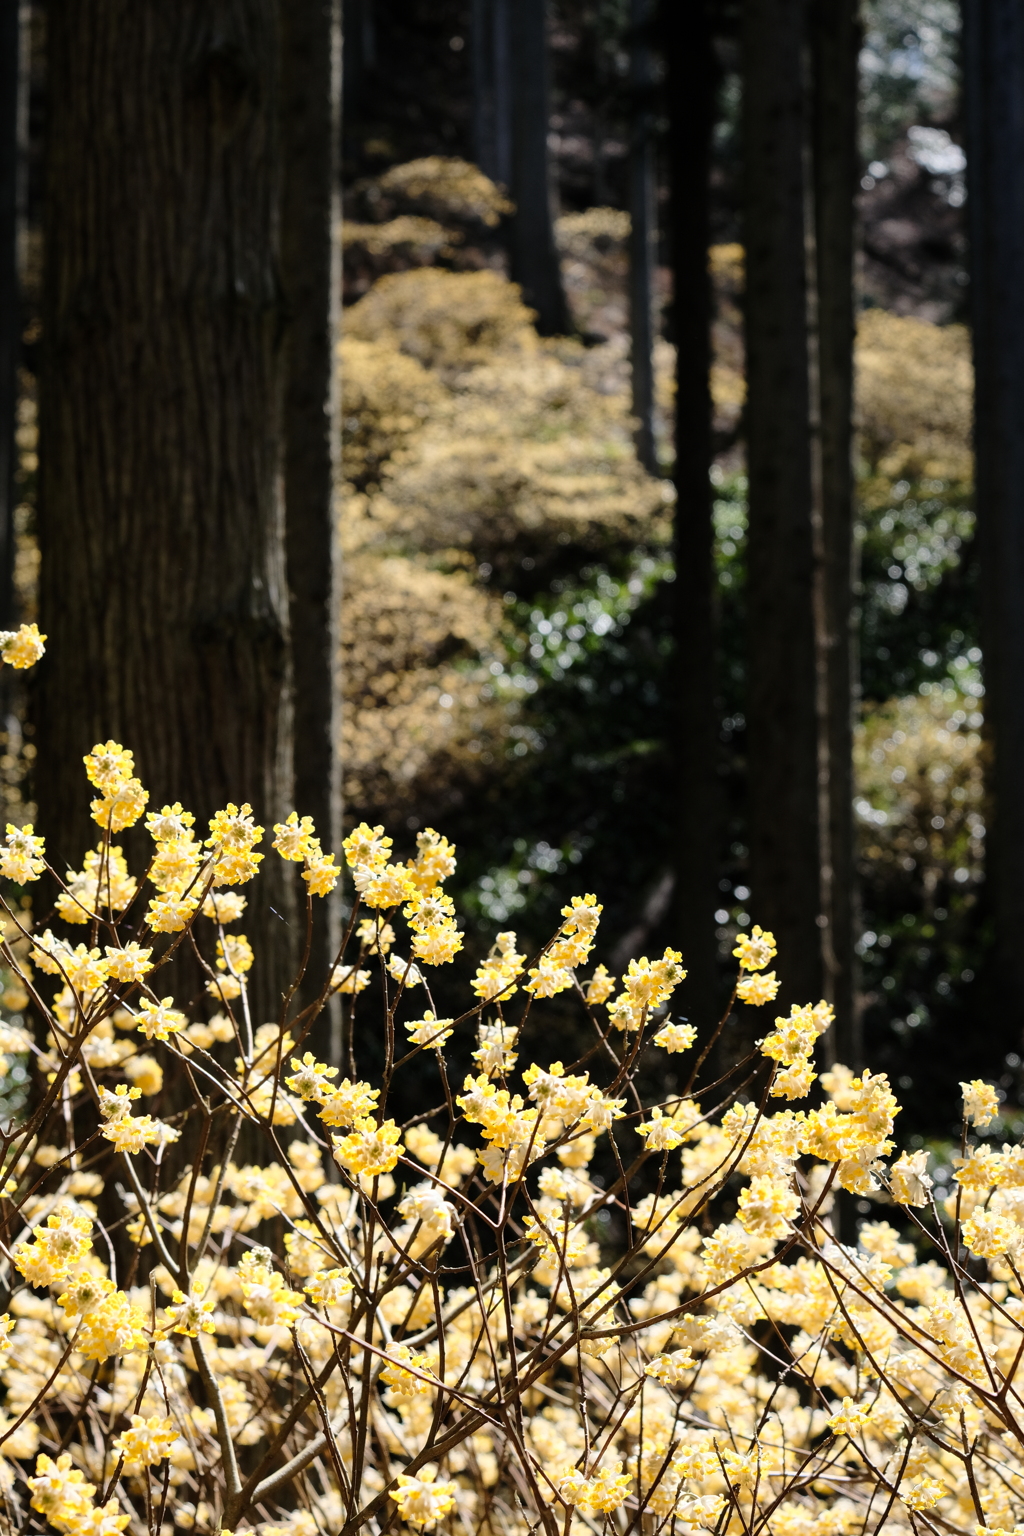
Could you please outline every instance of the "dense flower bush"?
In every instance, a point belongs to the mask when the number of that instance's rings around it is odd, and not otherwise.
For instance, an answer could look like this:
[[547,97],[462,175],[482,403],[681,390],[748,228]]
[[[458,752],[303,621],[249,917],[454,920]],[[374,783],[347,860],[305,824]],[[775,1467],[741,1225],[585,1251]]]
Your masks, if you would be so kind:
[[[474,1533],[706,1530],[752,1533],[1020,1530],[1024,1500],[1019,1364],[1024,1352],[1024,1148],[977,1140],[999,1111],[996,1091],[981,1081],[964,1084],[965,1127],[954,1196],[937,1208],[923,1150],[893,1158],[896,1103],[885,1077],[837,1066],[817,1077],[813,1053],[832,1016],[826,1003],[791,1009],[731,1073],[714,1081],[715,1042],[735,1009],[770,1005],[778,990],[773,936],[755,927],[737,940],[738,977],[724,1020],[704,1037],[665,1009],[686,975],[677,952],[632,961],[618,983],[593,957],[602,907],[589,893],[567,902],[557,934],[532,958],[504,931],[471,978],[461,1016],[439,1017],[429,976],[457,958],[463,942],[446,884],[456,851],[431,829],[403,861],[381,827],[358,826],[343,843],[354,895],[342,948],[314,1003],[288,992],[276,1022],[254,1023],[246,991],[254,950],[238,930],[265,836],[246,805],[224,807],[203,832],[180,804],[150,810],[129,750],[107,741],[85,757],[99,842],[60,884],[53,927],[30,924],[24,902],[4,901],[7,1002],[26,1022],[1,1027],[5,1069],[32,1058],[30,1098],[0,1131],[0,1257],[8,1306],[0,1322],[0,1528],[14,1533],[39,1520],[68,1535],[259,1529],[264,1535],[440,1527]],[[271,846],[305,884],[309,923],[343,871],[296,813],[274,827]],[[569,1065],[543,1053],[545,1000],[574,992],[592,1044]],[[8,827],[0,867],[9,888],[56,876],[32,827]],[[440,1101],[399,1126],[388,1112],[397,1075],[429,1055]],[[160,970],[188,942],[205,970],[208,1008],[185,1011],[160,985]],[[897,1222],[864,1221],[855,1245],[838,1242],[829,1211],[837,1190],[893,1202]],[[640,1098],[638,1067],[648,1051],[694,1061],[684,1085],[653,1104]],[[345,1006],[344,1061],[325,1064],[306,1045],[332,990]],[[132,874],[115,837],[144,818],[153,849],[144,873]],[[3,658],[24,667],[42,653],[40,635],[0,635]],[[445,1047],[472,1033],[474,1071],[452,1082]],[[370,1030],[384,1033],[383,1071],[370,1082],[358,1069]]]

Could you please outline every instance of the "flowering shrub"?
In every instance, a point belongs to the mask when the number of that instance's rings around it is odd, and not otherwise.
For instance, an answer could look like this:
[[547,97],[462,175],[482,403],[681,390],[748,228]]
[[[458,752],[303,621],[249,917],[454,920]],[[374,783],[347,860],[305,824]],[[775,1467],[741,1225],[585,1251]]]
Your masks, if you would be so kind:
[[[618,983],[593,957],[602,908],[589,893],[565,904],[558,933],[532,958],[504,931],[471,979],[461,1016],[439,1017],[429,976],[458,957],[462,939],[446,885],[456,851],[431,829],[403,861],[381,827],[358,826],[343,843],[355,895],[343,944],[317,1001],[302,1008],[291,991],[276,1022],[253,1024],[245,979],[258,958],[238,928],[266,835],[246,806],[226,806],[203,831],[179,804],[150,809],[129,750],[107,741],[85,757],[99,841],[60,886],[58,933],[6,900],[2,957],[43,1027],[2,1026],[4,1062],[31,1055],[36,1077],[28,1108],[0,1131],[0,1249],[8,1306],[0,1321],[0,1527],[14,1533],[38,1521],[72,1536],[168,1531],[379,1532],[395,1525],[508,1533],[650,1529],[788,1533],[1019,1530],[1024,1508],[1019,1362],[1024,1354],[1024,1149],[976,1140],[999,1112],[996,1091],[983,1082],[964,1084],[965,1129],[955,1196],[937,1209],[923,1150],[893,1158],[896,1103],[885,1077],[838,1066],[816,1078],[813,1052],[832,1015],[825,1003],[791,1009],[727,1078],[707,1082],[713,1044],[734,1007],[764,1007],[776,998],[775,940],[757,927],[737,940],[738,980],[725,1018],[698,1049],[698,1030],[665,1012],[685,976],[678,952],[632,961]],[[309,922],[343,871],[296,813],[274,827],[271,847],[305,884]],[[537,1061],[546,998],[574,992],[593,1041],[579,1062]],[[863,1223],[856,1247],[837,1242],[828,1213],[836,1189],[895,1203],[901,1230],[882,1220]],[[9,827],[0,855],[0,875],[21,888],[55,872],[33,827]],[[400,1126],[389,1112],[397,1073],[430,1056],[441,1103]],[[205,969],[208,1007],[181,1007],[160,988],[160,969],[188,941]],[[637,1066],[649,1050],[694,1061],[683,1088],[650,1105],[639,1097]],[[322,1063],[305,1043],[332,989],[346,1008],[345,1060]],[[143,818],[154,850],[145,871],[132,875],[114,836]],[[470,1032],[476,1070],[451,1082],[444,1047]],[[383,1031],[384,1070],[370,1082],[357,1067],[367,1030]],[[43,638],[0,636],[0,654],[29,666]],[[186,1107],[158,1114],[165,1081]],[[379,1020],[361,1018],[372,995],[383,1000]]]

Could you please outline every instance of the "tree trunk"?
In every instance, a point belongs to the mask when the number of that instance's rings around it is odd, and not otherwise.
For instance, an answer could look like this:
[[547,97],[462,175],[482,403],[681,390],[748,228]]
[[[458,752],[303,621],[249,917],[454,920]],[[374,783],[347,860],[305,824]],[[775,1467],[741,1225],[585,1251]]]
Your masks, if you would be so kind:
[[548,138],[548,72],[545,0],[515,0],[511,7],[512,112],[513,120],[512,171],[511,195],[517,209],[511,223],[511,276],[522,288],[524,301],[537,312],[537,329],[543,335],[565,334],[570,327],[555,239],[552,214]]
[[630,298],[632,413],[636,421],[635,440],[639,461],[652,473],[657,469],[653,427],[654,382],[653,371],[653,284],[656,248],[656,234],[653,87],[651,36],[654,0],[631,0],[630,15],[631,30],[630,47],[631,131],[629,172],[630,232]]
[[752,911],[755,921],[775,932],[780,948],[781,1003],[817,1000],[823,986],[819,929],[818,742],[813,596],[814,569],[805,216],[805,99],[802,64],[804,7],[800,0],[747,0],[743,28],[743,140],[745,195],[747,402],[747,442],[749,478],[747,744]]
[[708,1023],[719,1006],[714,913],[717,903],[719,809],[717,787],[718,735],[715,670],[715,624],[712,501],[709,473],[713,455],[710,377],[712,297],[708,263],[710,236],[710,165],[716,79],[709,0],[696,0],[686,8],[668,0],[662,14],[667,83],[671,194],[669,208],[674,297],[673,324],[676,346],[675,483],[676,487],[674,615],[676,668],[671,749],[676,777],[675,878],[671,921],[688,970],[688,1004],[693,1020]]
[[[282,317],[277,271],[279,196],[277,4],[269,0],[183,0],[176,5],[140,6],[128,0],[51,0],[49,11],[49,119],[43,369],[41,381],[40,617],[50,641],[36,700],[38,802],[51,860],[80,868],[83,849],[96,841],[81,755],[109,735],[132,747],[153,807],[178,798],[202,820],[226,802],[249,800],[266,828],[291,807],[291,742],[288,706],[288,616],[281,465]],[[251,906],[244,925],[257,950],[252,993],[255,1022],[276,1015],[295,929],[270,915],[271,905],[288,917],[281,861],[268,853],[264,876],[247,888]]]
[[1024,191],[1024,14],[1014,0],[967,0],[964,6],[973,333],[976,393],[975,398],[976,497],[980,554],[986,726],[991,742],[990,815],[986,839],[987,894],[994,921],[995,947],[992,993],[1007,1024],[1018,1034],[1024,1024],[1024,1009],[1016,983],[1020,937],[1024,924],[1024,795],[1020,792],[1024,766],[1024,437]]
[[[283,183],[281,210],[281,275],[287,321],[287,374],[284,399],[284,479],[287,565],[294,700],[294,799],[300,813],[312,815],[324,848],[340,853],[341,836],[339,653],[340,558],[336,549],[339,510],[336,504],[337,453],[340,440],[335,359],[340,306],[340,209],[339,186],[341,42],[337,0],[284,0],[280,8]],[[339,902],[330,897],[318,907],[304,993],[310,1001],[321,989],[340,938]]]
[[509,0],[473,0],[471,16],[471,50],[473,126],[474,152],[478,166],[494,182],[507,188],[512,180],[512,128],[510,103]]
[[22,0],[0,0],[0,629],[12,627],[13,571],[16,441],[17,370],[21,346],[22,323],[18,273],[18,234],[21,211],[23,166],[22,129],[25,103]]
[[821,829],[821,898],[824,992],[836,1010],[836,1026],[826,1041],[845,1064],[860,1067],[862,1048],[855,982],[856,873],[854,844],[852,763],[855,647],[852,439],[854,319],[854,215],[857,173],[857,65],[860,42],[856,0],[815,0],[810,14],[814,85],[812,108],[812,155],[814,170],[818,456],[816,480],[819,586],[817,651],[819,686],[819,817]]

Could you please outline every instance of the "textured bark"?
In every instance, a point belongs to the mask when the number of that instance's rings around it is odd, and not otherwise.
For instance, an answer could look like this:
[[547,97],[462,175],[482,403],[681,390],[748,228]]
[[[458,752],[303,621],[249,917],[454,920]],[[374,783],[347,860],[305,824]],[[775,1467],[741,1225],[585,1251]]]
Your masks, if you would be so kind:
[[856,0],[813,0],[810,19],[814,81],[811,142],[814,198],[818,452],[816,483],[819,543],[818,666],[819,690],[819,816],[821,831],[821,924],[824,993],[836,1010],[836,1026],[826,1039],[842,1062],[859,1068],[863,1051],[856,995],[855,952],[856,886],[852,767],[855,646],[852,433],[854,320],[854,216],[857,174],[857,62],[860,42]]
[[479,168],[495,182],[507,188],[511,182],[512,168],[511,75],[510,71],[509,0],[472,0],[471,19],[471,57],[474,155]]
[[651,40],[654,8],[653,0],[631,0],[630,77],[632,112],[629,171],[630,239],[630,314],[632,413],[636,422],[635,440],[638,458],[648,470],[656,470],[653,424],[653,283],[656,248],[656,235],[653,78]]
[[[287,705],[288,621],[281,466],[282,318],[277,274],[279,181],[277,0],[182,0],[176,5],[138,5],[129,0],[50,0],[44,364],[41,382],[40,614],[50,640],[36,699],[38,801],[52,861],[78,867],[84,848],[96,840],[80,758],[94,742],[112,736],[131,747],[154,806],[178,798],[201,819],[229,800],[249,800],[266,827],[291,805],[291,745]],[[284,901],[279,860],[269,855],[244,926],[258,949],[252,992],[256,1019],[275,1015],[294,929],[267,914]]]
[[[284,402],[284,470],[286,541],[294,699],[294,797],[299,813],[312,815],[324,848],[340,852],[341,828],[339,654],[340,561],[337,550],[336,457],[340,440],[335,357],[340,304],[340,207],[338,177],[340,138],[340,30],[337,0],[281,0],[281,88],[283,187],[281,210],[281,273],[287,324],[287,374]],[[330,898],[314,902],[316,919],[304,992],[311,998],[319,993],[340,937],[338,902]]]
[[548,69],[545,0],[513,0],[510,19],[513,96],[512,198],[517,209],[511,221],[511,276],[521,286],[525,302],[537,312],[537,329],[544,335],[565,334],[570,326],[553,228],[548,141]]
[[806,1001],[822,992],[818,817],[818,735],[813,598],[812,475],[805,221],[805,98],[802,63],[804,5],[801,0],[749,0],[744,8],[743,41],[748,473],[749,477],[747,742],[752,912],[756,921],[775,932],[780,948],[781,1002]]
[[18,359],[20,354],[21,318],[17,264],[22,158],[20,139],[24,90],[21,0],[0,0],[0,628],[12,627],[13,516],[15,496],[14,472],[16,467],[15,422]]
[[715,633],[712,500],[709,473],[713,455],[710,374],[711,289],[708,262],[710,234],[710,166],[715,76],[709,0],[695,0],[684,6],[669,0],[662,12],[669,115],[668,146],[672,193],[669,210],[674,295],[673,315],[677,351],[674,479],[676,487],[674,617],[676,663],[672,745],[676,792],[672,941],[681,947],[688,970],[688,1004],[694,1021],[710,1021],[718,1004],[716,941],[713,916],[717,901],[719,807],[717,789],[718,740],[715,671]]
[[985,716],[991,742],[990,815],[986,839],[987,894],[994,921],[996,975],[992,978],[1002,1017],[1017,1029],[1024,1027],[1024,1008],[1015,982],[1024,914],[1024,795],[1020,792],[1024,766],[1024,445],[1024,298],[1020,278],[1024,267],[1024,13],[1014,0],[966,0],[964,7],[973,332],[976,389],[975,406],[976,493],[982,586],[982,635],[986,689]]

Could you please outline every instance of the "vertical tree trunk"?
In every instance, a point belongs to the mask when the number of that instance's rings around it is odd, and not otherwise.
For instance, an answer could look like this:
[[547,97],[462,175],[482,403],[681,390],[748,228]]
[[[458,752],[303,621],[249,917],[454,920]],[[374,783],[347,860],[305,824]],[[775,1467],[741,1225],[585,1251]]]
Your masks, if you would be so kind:
[[[282,320],[277,271],[279,197],[277,0],[182,0],[176,5],[140,6],[129,0],[51,0],[49,11],[49,121],[43,371],[41,380],[40,613],[50,641],[36,699],[38,801],[51,859],[78,867],[84,848],[95,841],[81,759],[95,741],[112,736],[131,746],[155,807],[178,798],[201,819],[229,800],[249,800],[267,828],[291,806],[291,743],[288,713],[288,617],[281,466]],[[245,927],[257,949],[252,996],[256,1021],[275,1016],[295,929],[269,916],[284,900],[279,861],[272,854],[254,887]]]
[[632,412],[636,422],[635,441],[639,460],[650,471],[657,469],[653,427],[653,285],[656,239],[653,79],[651,45],[653,0],[630,0],[630,36],[631,137],[629,170],[630,236],[630,299]]
[[756,921],[775,932],[780,948],[781,1002],[805,1002],[820,996],[823,983],[819,927],[818,744],[813,597],[812,482],[805,223],[805,100],[802,57],[804,8],[801,0],[746,0],[743,27],[743,140],[745,195],[747,399],[747,441],[749,478],[747,743],[752,911]]
[[537,312],[537,328],[542,335],[566,334],[570,325],[553,229],[548,142],[548,69],[545,0],[513,0],[511,7],[512,111],[513,123],[512,168],[512,198],[517,208],[511,223],[511,276],[521,286],[525,302]]
[[855,871],[852,767],[854,683],[856,660],[853,596],[854,572],[852,439],[854,315],[854,216],[857,174],[857,66],[859,43],[856,0],[814,0],[811,12],[811,46],[814,69],[812,144],[814,205],[819,452],[817,478],[820,575],[818,614],[819,732],[822,950],[825,995],[837,1010],[831,1045],[842,1062],[859,1068],[862,1054],[855,982]]
[[471,16],[471,48],[473,128],[474,152],[478,166],[495,182],[505,187],[511,185],[512,129],[510,105],[509,0],[473,0]]
[[986,839],[987,890],[995,928],[993,991],[1005,1019],[1018,1032],[1024,1024],[1024,1008],[1015,982],[1024,912],[1024,795],[1020,792],[1024,766],[1024,450],[1024,166],[1024,13],[1014,0],[964,0],[973,335],[976,392],[975,403],[976,490],[982,583],[982,635],[986,689],[985,716],[993,749],[990,785],[991,814]]
[[[281,7],[281,104],[283,179],[281,211],[281,275],[287,322],[287,374],[284,399],[284,480],[287,564],[294,699],[294,796],[299,813],[312,815],[324,848],[340,850],[341,794],[338,747],[340,724],[338,619],[340,596],[336,487],[339,432],[335,355],[340,307],[340,210],[339,183],[341,48],[338,0],[283,0]],[[318,995],[340,938],[339,907],[330,897],[326,915],[319,901],[304,991],[310,997]]]
[[22,0],[0,0],[0,628],[9,628],[12,622],[13,520],[15,494],[17,370],[21,339],[21,312],[18,275],[18,236],[22,166],[21,125],[23,114]]
[[712,500],[709,472],[712,460],[711,339],[712,298],[708,262],[710,235],[710,166],[716,78],[709,0],[695,0],[687,7],[668,0],[661,13],[666,65],[671,193],[669,208],[674,297],[673,314],[676,349],[675,483],[676,487],[674,617],[676,668],[671,751],[676,775],[675,882],[671,921],[688,970],[688,1003],[693,1021],[709,1022],[719,1006],[714,915],[717,900],[719,806],[717,790],[718,739],[715,670],[715,627]]

